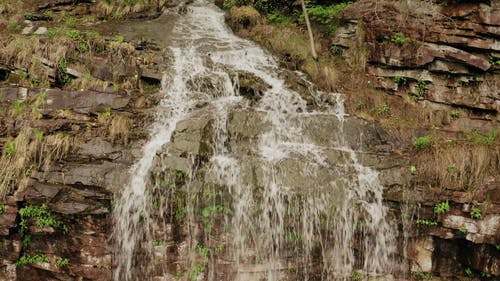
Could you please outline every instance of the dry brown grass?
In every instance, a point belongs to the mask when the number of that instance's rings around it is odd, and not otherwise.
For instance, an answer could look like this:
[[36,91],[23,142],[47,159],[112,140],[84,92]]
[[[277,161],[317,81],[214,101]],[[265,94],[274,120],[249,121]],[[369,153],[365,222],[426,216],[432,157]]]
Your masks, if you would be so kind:
[[336,84],[338,80],[338,73],[336,69],[332,65],[330,61],[316,61],[312,59],[308,59],[300,66],[300,70],[308,74],[315,83],[317,85],[322,89],[328,91],[334,91],[336,88]]
[[25,125],[20,131],[16,138],[7,142],[3,148],[3,152],[0,161],[0,199],[3,199],[7,194],[11,194],[15,191],[22,191],[27,187],[32,172],[36,170],[48,170],[51,164],[55,160],[60,160],[63,156],[67,154],[70,148],[70,142],[69,137],[62,134],[52,135],[44,137],[42,133]]
[[25,188],[28,182],[26,170],[36,155],[38,144],[32,141],[33,137],[33,130],[29,127],[23,127],[16,138],[7,142],[4,147],[2,155],[0,159],[0,199],[3,199],[6,195],[11,193],[16,187],[21,190]]
[[0,40],[0,63],[20,69],[27,73],[29,77],[24,81],[20,81],[28,84],[25,86],[34,86],[35,81],[43,85],[48,86],[51,77],[55,77],[55,65],[52,67],[45,66],[42,61],[48,61],[55,64],[64,58],[75,52],[76,42],[66,37],[51,38],[31,37],[16,35],[6,37],[4,40]]
[[81,90],[91,90],[100,92],[101,91],[105,91],[107,87],[111,86],[109,81],[104,81],[96,78],[87,73],[83,77],[75,79],[74,79],[70,82],[69,87],[70,89]]
[[233,6],[229,11],[228,20],[231,25],[236,26],[246,27],[251,27],[255,26],[263,21],[263,19],[259,12],[254,8],[250,6],[239,6],[241,7]]
[[120,1],[98,1],[98,10],[102,15],[107,16],[113,16],[119,14],[125,15],[143,12],[146,11],[158,11],[167,4],[167,0],[140,0],[136,5],[131,5],[121,4]]
[[125,145],[128,144],[129,132],[132,121],[127,116],[119,114],[116,114],[112,119],[110,123],[109,130],[109,135],[112,142],[115,143],[118,141]]
[[[238,31],[241,36],[251,38],[270,50],[284,58],[285,65],[290,61],[294,64],[293,68],[297,68],[307,74],[311,79],[315,83],[322,89],[328,91],[333,91],[337,89],[337,83],[339,74],[336,68],[336,62],[329,56],[329,50],[320,49],[321,44],[315,43],[316,50],[319,55],[318,61],[314,59],[311,54],[310,47],[307,34],[294,24],[275,26],[258,22],[253,28],[247,29],[239,29]],[[233,14],[229,13],[229,21],[238,21],[231,18]]]
[[467,142],[450,142],[452,141],[434,145],[430,148],[417,153],[415,160],[419,178],[429,180],[434,184],[444,189],[469,191],[491,179],[491,177],[499,177],[500,165],[500,145],[489,146]]

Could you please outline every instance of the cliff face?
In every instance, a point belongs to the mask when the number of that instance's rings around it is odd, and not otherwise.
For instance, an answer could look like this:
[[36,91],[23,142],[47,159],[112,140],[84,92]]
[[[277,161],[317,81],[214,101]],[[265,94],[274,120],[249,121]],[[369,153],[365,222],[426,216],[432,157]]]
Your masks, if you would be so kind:
[[[366,48],[366,73],[375,79],[374,86],[388,95],[396,95],[400,100],[398,106],[412,99],[415,108],[422,108],[421,115],[430,110],[434,116],[432,123],[416,124],[420,131],[417,135],[431,134],[448,141],[450,145],[436,144],[432,152],[418,151],[410,158],[410,165],[416,165],[410,186],[417,191],[402,201],[401,193],[387,199],[403,202],[407,200],[420,206],[419,217],[438,222],[436,226],[419,226],[418,234],[409,245],[409,257],[413,262],[412,269],[418,271],[423,270],[444,277],[467,275],[470,269],[478,271],[482,276],[499,275],[500,261],[498,246],[500,236],[498,142],[494,140],[499,128],[500,84],[500,48],[500,1],[464,2],[447,1],[439,5],[426,1],[358,1],[349,7],[341,17],[346,23],[337,29],[332,39],[332,44],[348,53],[351,48],[359,43],[353,40],[360,32],[364,34],[362,47]],[[470,143],[475,138],[471,132],[481,132],[491,137],[491,142],[483,140],[486,145],[479,147]],[[468,141],[453,144],[452,139],[458,139],[467,134]],[[450,207],[440,213],[439,202],[446,202]],[[423,131],[433,128],[439,132],[431,133]]]
[[123,36],[106,33],[100,25],[104,19],[119,23],[129,17],[148,18],[158,16],[165,7],[165,2],[150,0],[146,6],[135,7],[133,11],[123,6],[112,6],[100,1],[53,1],[1,1],[0,6],[0,126],[0,144],[2,151],[0,162],[0,244],[0,280],[111,280],[112,256],[110,215],[114,194],[128,179],[127,173],[142,149],[143,140],[149,135],[148,126],[155,115],[150,109],[158,100],[156,93],[161,86],[161,73],[165,68],[166,56],[150,41],[134,41],[133,45],[125,42]]

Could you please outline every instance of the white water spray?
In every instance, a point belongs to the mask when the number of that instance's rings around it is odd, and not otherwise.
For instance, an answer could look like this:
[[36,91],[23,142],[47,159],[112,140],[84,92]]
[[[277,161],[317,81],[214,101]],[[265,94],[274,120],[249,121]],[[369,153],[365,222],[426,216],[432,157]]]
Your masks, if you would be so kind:
[[[199,0],[190,6],[187,13],[176,23],[172,50],[174,62],[172,79],[166,78],[162,91],[166,95],[161,104],[163,114],[158,115],[142,157],[131,169],[131,183],[125,187],[114,209],[114,215],[117,265],[114,276],[116,281],[140,280],[148,274],[147,266],[149,257],[149,235],[151,220],[147,214],[147,205],[150,200],[149,184],[151,167],[155,156],[171,139],[178,122],[189,118],[191,112],[202,102],[214,108],[214,129],[213,154],[206,164],[209,169],[203,181],[210,181],[226,189],[231,210],[228,251],[236,280],[258,280],[278,281],[289,273],[291,268],[299,268],[297,275],[306,280],[315,272],[319,272],[321,280],[349,280],[355,271],[372,276],[382,276],[389,281],[393,265],[390,256],[394,246],[395,232],[386,221],[387,210],[382,201],[382,189],[376,172],[360,163],[357,156],[343,136],[346,117],[340,95],[334,94],[337,104],[328,110],[312,111],[300,94],[290,89],[282,75],[283,71],[271,56],[252,43],[234,36],[224,23],[223,12],[211,4]],[[229,148],[241,146],[238,141],[230,138],[228,129],[229,115],[238,107],[254,112],[263,125],[256,140],[234,150]],[[261,79],[269,88],[253,106],[238,94],[234,75],[243,71]],[[324,128],[311,128],[308,122],[313,118],[323,118],[334,124],[338,136],[326,141],[317,141],[311,134]],[[208,279],[217,280],[217,272],[209,272]],[[186,202],[193,210],[197,202]],[[312,91],[308,94],[318,96],[323,93]],[[205,87],[207,79],[212,87]]]

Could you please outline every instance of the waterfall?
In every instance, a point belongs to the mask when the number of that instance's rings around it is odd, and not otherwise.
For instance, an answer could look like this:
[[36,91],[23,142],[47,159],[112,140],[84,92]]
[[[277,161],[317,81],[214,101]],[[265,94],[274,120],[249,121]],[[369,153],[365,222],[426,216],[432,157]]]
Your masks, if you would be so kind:
[[[236,37],[224,23],[224,14],[215,6],[205,1],[195,1],[175,24],[170,49],[174,59],[171,73],[165,75],[162,92],[164,96],[148,141],[139,160],[130,170],[130,184],[125,186],[115,205],[113,212],[116,267],[113,274],[116,281],[143,280],[158,273],[152,273],[151,233],[157,222],[150,214],[153,188],[151,169],[159,152],[170,156],[178,124],[194,118],[192,114],[201,108],[206,108],[212,121],[209,159],[194,161],[184,183],[185,201],[188,214],[185,223],[190,227],[185,265],[184,278],[214,280],[259,280],[278,281],[289,275],[290,280],[350,280],[354,276],[369,276],[389,281],[395,266],[391,256],[395,251],[396,229],[387,222],[388,209],[383,203],[381,185],[376,171],[362,164],[359,158],[360,151],[353,150],[343,134],[349,129],[340,94],[318,92],[306,79],[303,84],[310,85],[306,92],[320,104],[322,95],[333,97],[335,105],[323,105],[316,110],[287,83],[283,70],[272,56],[253,43]],[[235,112],[252,113],[250,123],[257,123],[255,137],[241,140],[231,135],[230,123]],[[239,78],[243,72],[269,86],[258,99],[251,101],[241,96]],[[210,186],[206,197],[212,202],[200,212],[200,186]],[[231,273],[222,278],[217,265],[223,262]],[[165,263],[161,274],[165,277],[174,275]],[[220,226],[209,223],[214,213],[218,214]],[[203,235],[194,225],[204,223]],[[315,127],[318,123],[329,124],[328,128]],[[215,240],[225,247],[208,245]],[[303,79],[301,73],[296,73],[297,79]]]

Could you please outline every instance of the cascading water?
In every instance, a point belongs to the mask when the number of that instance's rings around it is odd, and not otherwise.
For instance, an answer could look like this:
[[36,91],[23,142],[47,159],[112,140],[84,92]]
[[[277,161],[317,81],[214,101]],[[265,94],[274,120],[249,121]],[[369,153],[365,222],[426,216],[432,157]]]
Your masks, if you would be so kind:
[[[219,198],[219,204],[201,212],[206,218],[209,211],[223,213],[227,222],[220,240],[228,242],[224,250],[198,246],[200,232],[190,231],[190,250],[204,253],[205,263],[195,271],[186,271],[192,280],[206,272],[205,278],[209,280],[281,280],[285,276],[295,276],[293,280],[350,280],[354,273],[390,280],[393,267],[391,252],[395,251],[395,230],[386,220],[388,209],[382,203],[382,189],[375,171],[362,165],[358,159],[358,152],[354,151],[344,137],[346,119],[340,95],[322,93],[310,88],[308,93],[319,102],[321,94],[335,97],[335,106],[324,105],[322,110],[313,110],[300,94],[290,88],[282,74],[285,70],[281,69],[271,56],[252,43],[234,36],[224,23],[223,12],[213,5],[201,0],[189,5],[188,12],[178,20],[174,28],[171,49],[174,58],[173,75],[166,75],[162,91],[165,95],[149,141],[144,148],[142,158],[131,169],[131,183],[125,187],[114,208],[114,231],[116,268],[114,272],[115,280],[143,280],[149,276],[151,260],[151,230],[156,222],[149,215],[152,198],[151,170],[157,153],[169,147],[173,143],[177,124],[192,117],[192,113],[201,107],[209,107],[213,117],[210,157],[190,168],[194,170],[206,167],[203,173],[189,173],[185,190],[192,194],[184,199],[188,208],[187,224],[191,227],[197,223],[196,214],[199,201],[196,196],[196,182],[217,187],[224,196]],[[250,112],[260,126],[255,138],[241,142],[232,136],[228,124],[235,111]],[[240,97],[238,78],[243,73],[256,77],[268,86],[256,102]],[[314,128],[315,120],[328,120],[331,130],[338,131],[331,140],[316,136],[323,128]],[[222,259],[233,274],[224,279],[217,273],[215,264]],[[206,224],[204,232],[206,241],[214,240],[211,225]],[[166,264],[163,275],[169,275]]]

